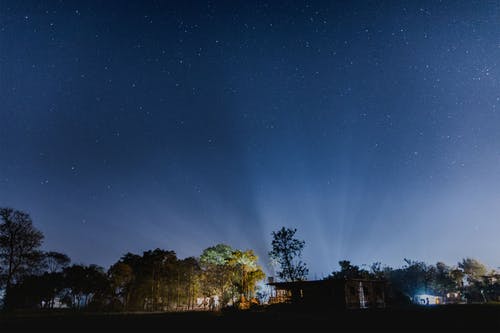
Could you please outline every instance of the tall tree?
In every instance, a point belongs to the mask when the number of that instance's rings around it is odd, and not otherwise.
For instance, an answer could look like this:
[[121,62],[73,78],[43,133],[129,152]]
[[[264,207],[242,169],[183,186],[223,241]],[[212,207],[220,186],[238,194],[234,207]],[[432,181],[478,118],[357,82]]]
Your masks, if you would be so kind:
[[487,279],[485,279],[488,272],[487,266],[482,263],[478,260],[471,258],[465,258],[460,262],[458,263],[458,267],[463,270],[466,277],[468,283],[464,289],[464,293],[466,297],[469,301],[482,302],[487,302],[484,292],[485,287],[487,287]]
[[199,287],[200,266],[196,258],[192,257],[189,257],[178,261],[177,274],[178,272],[177,295],[177,305],[186,309],[192,309],[195,304],[196,297],[199,293]]
[[147,251],[143,253],[142,262],[146,280],[149,280],[150,289],[150,306],[153,311],[166,307],[170,308],[172,301],[175,296],[175,291],[170,287],[176,277],[175,270],[178,259],[174,251],[164,250],[158,248],[151,251]]
[[452,280],[454,284],[454,289],[458,289],[459,290],[463,288],[464,284],[464,280],[465,274],[461,269],[457,268],[453,268],[450,272],[450,277]]
[[220,295],[222,298],[221,304],[225,304],[234,297],[235,289],[231,282],[233,277],[234,271],[230,263],[234,250],[229,245],[223,244],[219,244],[205,249],[200,256],[200,263],[203,273],[202,275],[203,279],[203,293],[205,296]]
[[65,299],[66,303],[71,307],[77,309],[88,307],[92,303],[96,304],[103,301],[104,297],[108,294],[109,288],[109,283],[103,268],[96,265],[90,265],[88,266],[75,264],[65,268],[63,272],[64,276],[65,289],[68,291],[67,297]]
[[269,256],[280,265],[281,269],[278,273],[278,276],[285,281],[293,281],[304,280],[307,278],[308,270],[305,263],[300,260],[305,241],[299,240],[294,237],[297,230],[283,227],[280,230],[272,232],[272,249],[269,253]]
[[241,295],[248,299],[254,296],[257,282],[265,278],[265,275],[262,269],[257,263],[258,259],[257,255],[254,254],[253,250],[249,250],[243,251],[239,250],[235,250],[232,254],[230,261],[230,264],[234,266],[235,270],[235,281]]
[[434,290],[438,295],[444,295],[451,291],[455,291],[458,287],[456,283],[452,274],[453,268],[449,266],[442,262],[437,262],[435,266]]
[[[156,248],[158,249],[143,252],[142,256],[137,254],[127,253],[115,264],[111,267],[108,273],[111,283],[114,304],[118,305],[129,310],[148,310],[152,311],[168,309],[181,306],[181,303],[189,303],[188,296],[192,305],[196,296],[193,292],[197,289],[193,286],[195,282],[196,268],[187,266],[197,266],[197,262],[193,258],[183,261],[178,259],[175,252]],[[187,279],[191,282],[190,289],[186,286],[181,287],[183,276],[191,274]],[[184,292],[183,287],[189,289]]]
[[110,267],[108,271],[108,278],[110,282],[112,297],[113,304],[119,303],[120,304],[119,308],[123,309],[127,309],[131,287],[134,277],[134,273],[131,266],[123,262],[119,261]]
[[458,267],[461,268],[467,277],[467,280],[471,283],[481,281],[483,276],[487,275],[488,269],[484,264],[477,260],[472,258],[465,258],[460,262],[458,263]]
[[0,230],[0,264],[5,272],[5,281],[6,300],[5,305],[8,307],[9,292],[13,284],[22,276],[28,274],[39,266],[42,258],[42,254],[39,248],[42,244],[43,234],[33,226],[31,218],[27,213],[9,208],[0,208],[0,215],[1,219]]

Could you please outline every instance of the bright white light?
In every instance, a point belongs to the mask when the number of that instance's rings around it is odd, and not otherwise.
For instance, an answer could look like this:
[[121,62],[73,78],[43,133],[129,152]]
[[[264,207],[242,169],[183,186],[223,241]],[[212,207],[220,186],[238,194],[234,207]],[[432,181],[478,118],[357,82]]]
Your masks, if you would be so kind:
[[435,305],[442,304],[442,302],[441,297],[433,295],[425,294],[414,295],[414,302],[421,305]]

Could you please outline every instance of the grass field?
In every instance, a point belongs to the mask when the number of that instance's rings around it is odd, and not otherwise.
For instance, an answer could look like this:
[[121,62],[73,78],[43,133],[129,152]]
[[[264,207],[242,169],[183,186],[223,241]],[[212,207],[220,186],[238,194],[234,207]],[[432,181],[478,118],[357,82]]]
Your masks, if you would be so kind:
[[449,306],[393,308],[374,310],[343,310],[323,309],[314,311],[297,307],[275,306],[246,311],[159,313],[86,313],[64,312],[41,312],[6,314],[0,315],[0,332],[22,331],[39,332],[70,332],[74,331],[97,332],[149,331],[162,332],[194,331],[199,332],[245,331],[262,332],[293,331],[321,331],[344,332],[348,331],[379,332],[409,332],[413,331],[424,332],[448,332],[467,331],[500,332],[500,305],[451,305]]

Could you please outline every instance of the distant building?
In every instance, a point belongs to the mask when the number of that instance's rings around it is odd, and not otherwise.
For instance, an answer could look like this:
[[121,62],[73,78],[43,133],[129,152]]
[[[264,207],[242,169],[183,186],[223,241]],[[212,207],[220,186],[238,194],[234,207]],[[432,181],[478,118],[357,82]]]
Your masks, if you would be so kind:
[[413,301],[415,304],[422,305],[435,305],[444,304],[444,298],[440,296],[433,295],[427,294],[418,294],[420,295],[416,295],[413,297]]
[[385,297],[386,293],[386,281],[382,280],[362,279],[326,279],[324,280],[285,282],[269,282],[268,284],[273,288],[269,302],[270,304],[281,303],[295,303],[334,307],[352,309],[375,308],[384,308],[386,305]]

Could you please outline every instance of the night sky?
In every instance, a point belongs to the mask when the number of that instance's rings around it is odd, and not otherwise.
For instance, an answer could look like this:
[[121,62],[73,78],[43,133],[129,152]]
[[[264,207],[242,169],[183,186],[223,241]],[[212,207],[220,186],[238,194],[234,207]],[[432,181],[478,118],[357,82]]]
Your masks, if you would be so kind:
[[45,233],[44,248],[68,253],[74,261],[108,266],[128,251],[137,253],[158,247],[175,250],[180,258],[199,255],[204,248],[222,242],[241,249],[254,248],[269,274],[267,252],[270,248],[271,232],[282,226],[297,227],[297,237],[306,241],[304,260],[309,265],[311,278],[319,278],[337,268],[337,260],[348,259],[358,265],[379,261],[399,268],[404,258],[453,264],[466,256],[476,257],[492,267],[500,266],[500,79],[500,3],[481,1],[284,2],[220,1],[0,1],[0,204],[29,212],[36,226]]

